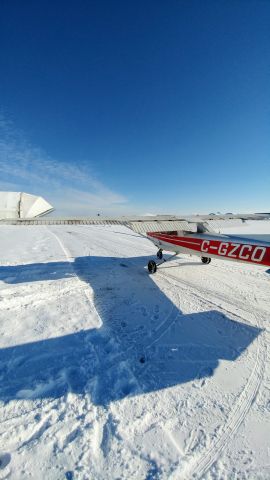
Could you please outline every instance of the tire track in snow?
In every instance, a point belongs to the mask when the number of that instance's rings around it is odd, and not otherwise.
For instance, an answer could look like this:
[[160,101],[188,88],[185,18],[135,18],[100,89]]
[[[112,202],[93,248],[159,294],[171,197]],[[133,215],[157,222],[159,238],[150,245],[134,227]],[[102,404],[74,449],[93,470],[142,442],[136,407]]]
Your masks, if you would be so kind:
[[[179,308],[173,305],[171,310],[166,317],[166,318],[159,323],[154,330],[154,334],[155,335],[151,336],[151,340],[146,347],[147,350],[162,337],[174,323],[179,314]],[[107,253],[119,256],[120,254],[122,258],[129,258],[129,256],[122,254],[119,250],[117,251],[112,248],[108,246],[105,247],[99,244],[98,247],[103,249]],[[92,239],[84,232],[75,232],[77,239],[82,235],[90,240]],[[66,248],[65,248],[69,255],[69,259],[75,258],[68,252]],[[153,248],[146,245],[145,248]],[[63,245],[62,241],[60,241],[60,245]],[[133,347],[129,347],[127,351],[128,351]],[[51,232],[58,238],[55,233]],[[86,245],[82,242],[84,246]],[[79,278],[77,279],[81,282]],[[75,271],[76,277],[77,275]],[[59,238],[58,241],[59,243]]]
[[[176,286],[176,282],[182,289],[184,287],[186,291],[192,292],[192,295],[199,299],[206,304],[211,305],[224,311],[252,325],[254,325],[251,320],[246,317],[247,316],[240,315],[234,311],[229,309],[222,305],[207,297],[211,296],[211,291],[208,290],[200,286],[196,287],[192,283],[175,276],[171,274],[165,273],[159,271],[158,275],[163,277],[168,283],[172,283],[168,279],[174,280],[173,281],[172,285]],[[252,319],[254,319],[254,314],[247,309],[247,302],[240,302],[238,298],[237,303],[237,308],[240,307],[245,314],[251,315]],[[229,301],[228,297],[219,293],[215,292],[215,298],[222,302],[229,305],[233,307],[235,305],[230,301]],[[260,308],[261,313],[266,314],[268,313]],[[203,293],[203,295],[200,295],[199,291]]]
[[[148,349],[162,338],[174,323],[179,315],[179,309],[174,304],[165,319],[163,318],[161,322],[156,326],[150,339],[148,344],[144,346],[144,352],[147,354]],[[106,433],[107,429],[107,424],[110,418],[110,409],[108,408],[99,412],[96,420],[101,430]],[[102,459],[103,434],[99,434],[99,440],[94,442],[97,455]],[[130,258],[128,256],[107,246],[100,246],[108,255],[108,253],[119,256],[122,258]],[[57,240],[60,246],[64,246],[63,250],[67,256],[68,260],[70,260],[74,258],[55,233],[49,230]],[[117,368],[118,363],[123,359],[123,353],[121,350],[118,355],[114,355],[113,361],[110,367],[114,366]],[[132,369],[132,374],[138,386],[138,388],[143,394],[143,388],[140,386],[141,376],[138,371],[136,375]],[[163,421],[158,422],[171,444],[170,432],[168,432]],[[132,339],[131,335],[132,345],[124,352],[126,353],[131,350],[136,346],[136,339]],[[162,401],[162,396],[160,392],[156,392],[156,397]],[[149,374],[147,364],[142,376]],[[132,452],[133,447],[129,444],[130,451]],[[175,448],[180,452],[181,451],[175,444]],[[83,283],[78,276],[78,282]],[[76,237],[79,239],[81,231]],[[98,357],[98,352],[96,352],[96,353]],[[84,242],[82,242],[84,246]]]
[[265,357],[265,344],[259,338],[255,365],[247,383],[240,395],[229,415],[227,419],[227,423],[222,428],[216,440],[212,442],[211,446],[201,452],[198,458],[193,461],[182,471],[180,469],[175,471],[173,478],[181,479],[194,478],[200,479],[211,467],[225,449],[228,443],[236,433],[247,415],[256,396],[263,378]]
[[[257,340],[258,344],[255,363],[251,374],[248,381],[239,396],[227,419],[227,423],[222,426],[216,439],[193,460],[187,456],[185,468],[182,466],[175,470],[171,477],[176,479],[201,478],[219,457],[224,450],[228,442],[237,431],[244,420],[258,392],[263,376],[264,369],[265,347],[264,339],[260,335]],[[193,290],[192,294],[207,304],[212,304],[220,309],[244,320],[248,322],[247,318],[242,317],[231,311],[227,310],[220,305],[214,302],[205,300],[205,298],[198,293],[194,293],[195,287],[191,284],[169,274],[159,272],[157,274],[165,278],[169,277],[183,288]],[[152,337],[149,344],[146,349],[161,338],[167,331],[174,322],[178,314],[178,309],[176,306],[163,321],[156,327],[154,337]],[[69,261],[73,258],[55,233],[50,232],[55,237],[65,253]],[[103,249],[119,256],[120,253],[108,248]],[[209,294],[208,289],[203,289],[207,297]],[[221,300],[230,303],[226,297]],[[245,313],[252,313],[247,311],[245,307]],[[78,282],[83,283],[79,278]],[[181,461],[186,461],[183,457]],[[122,258],[126,257],[121,255]]]
[[72,261],[74,258],[66,247],[56,233],[52,231],[46,226],[46,230],[55,238],[66,257],[66,258],[70,264],[71,269],[74,273],[77,281],[82,288],[84,294],[89,304],[93,307],[96,314],[99,320],[99,325],[100,327],[102,325],[102,321],[94,305],[93,298],[93,291],[91,287],[80,279],[77,274]]
[[[104,444],[108,445],[108,431],[112,419],[112,415],[109,406],[95,406],[95,418],[91,421],[96,423],[96,427],[94,433],[94,438],[92,438],[92,444],[90,441],[92,447],[96,453],[98,463],[104,462]],[[46,228],[49,233],[55,238],[65,255],[67,259],[71,264],[71,267],[75,274],[79,284],[81,285],[85,294],[87,300],[98,316],[101,327],[103,324],[101,318],[94,304],[93,297],[93,290],[89,284],[80,279],[73,264],[74,263],[70,261],[74,258],[58,236],[47,227]],[[113,356],[112,362],[109,364],[110,368],[116,366],[123,357],[123,353],[121,350],[117,356],[117,352]],[[80,459],[82,462],[84,457],[87,457],[89,448],[83,448]],[[130,370],[129,372],[135,380],[140,389],[139,382],[133,371]],[[98,364],[100,363],[99,353],[95,347]],[[116,344],[118,345],[117,337],[116,339]],[[118,251],[116,255],[120,255]],[[96,432],[99,432],[97,436]],[[86,399],[86,404],[88,400]]]
[[[256,397],[263,378],[266,354],[266,345],[264,335],[260,334],[257,340],[256,360],[251,374],[245,386],[239,396],[227,418],[227,422],[222,427],[216,439],[211,443],[210,447],[205,448],[194,460],[187,458],[185,466],[178,467],[173,473],[171,478],[176,480],[186,480],[190,478],[195,478],[200,479],[211,467],[220,456],[226,447],[228,443],[236,433],[243,422],[250,409],[253,402]],[[159,272],[159,275],[165,278],[168,277],[177,282],[178,285],[188,287],[189,291],[196,289],[188,282],[184,281],[172,275]],[[210,303],[197,293],[193,291],[192,294],[199,298],[205,303]],[[257,326],[262,329],[261,321],[258,316]],[[212,304],[224,310],[220,305],[210,302]],[[243,320],[247,321],[245,317],[239,317]],[[227,312],[237,316],[234,312]],[[206,289],[204,293],[208,293]]]
[[[109,447],[108,438],[108,433],[110,424],[112,417],[109,406],[95,406],[94,410],[95,412],[92,422],[95,426],[92,438],[87,440],[83,447],[80,455],[78,459],[74,460],[74,464],[79,462],[79,463],[83,464],[88,461],[88,452],[90,448],[94,451],[95,460],[94,463],[102,464],[106,459],[104,456],[104,443]],[[94,310],[99,319],[100,327],[104,324],[94,304],[93,295],[94,297],[93,291],[90,284],[81,280],[77,273],[74,265],[72,261],[74,258],[57,234],[46,227],[48,231],[56,240],[70,263],[71,268],[74,273],[80,288],[82,288],[87,301],[91,307],[91,312]],[[118,355],[116,354],[113,355],[113,360],[108,366],[113,367],[119,363],[123,356],[123,352],[120,351]],[[98,365],[101,364],[98,351],[95,347],[94,349],[97,359]],[[85,404],[88,411],[89,408],[89,399],[85,398]],[[132,372],[136,382],[139,382]],[[116,342],[118,346],[117,339]]]
[[[24,294],[21,298],[17,296],[14,296],[14,291],[10,296],[3,299],[0,304],[0,312],[4,311],[8,308],[10,310],[14,311],[18,310],[19,311],[23,308],[34,308],[39,307],[42,305],[46,305],[48,301],[48,295],[50,298],[50,300],[56,299],[63,298],[71,293],[76,293],[79,288],[76,277],[69,277],[67,286],[61,285],[61,288],[54,288],[52,291],[52,285],[40,288],[40,283],[36,286],[31,286],[27,291],[24,287]],[[76,284],[72,279],[76,280]]]
[[[99,320],[99,325],[97,328],[101,327],[103,323],[98,312],[95,307],[93,299],[93,291],[90,285],[85,282],[81,280],[76,272],[74,265],[72,261],[74,258],[69,251],[65,246],[62,241],[55,232],[51,231],[47,226],[45,228],[51,236],[53,236],[66,256],[66,258],[70,264],[71,270],[73,271],[78,284],[82,290],[86,298],[87,302],[91,308],[91,314],[93,309]],[[107,409],[99,407],[96,407],[96,411],[95,420],[99,424],[107,424],[108,414]],[[81,456],[81,461],[85,453],[84,449]],[[87,405],[89,399],[85,399],[86,405]],[[98,358],[97,351],[96,353]]]

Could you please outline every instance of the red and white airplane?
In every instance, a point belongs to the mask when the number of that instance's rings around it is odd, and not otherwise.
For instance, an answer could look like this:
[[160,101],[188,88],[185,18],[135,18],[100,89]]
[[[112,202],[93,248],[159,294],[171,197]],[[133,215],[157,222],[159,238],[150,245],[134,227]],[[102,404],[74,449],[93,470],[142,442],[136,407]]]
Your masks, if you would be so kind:
[[[179,254],[186,254],[200,256],[203,263],[207,264],[211,262],[211,258],[216,258],[270,267],[270,234],[257,236],[247,235],[236,236],[217,233],[213,228],[225,226],[230,222],[238,221],[240,224],[249,220],[256,220],[260,221],[270,219],[270,213],[262,213],[258,214],[237,214],[190,216],[160,216],[103,218],[99,216],[95,218],[74,218],[60,219],[54,218],[12,219],[0,221],[0,223],[31,224],[40,224],[55,225],[60,224],[101,225],[105,224],[114,225],[125,225],[140,234],[147,236],[158,248],[157,256],[160,261],[150,260],[148,264],[149,273],[155,273],[159,265],[165,261],[169,261]],[[167,259],[163,259],[163,251],[173,252],[172,256]]]
[[[169,251],[174,252],[173,258],[180,253],[185,254],[200,256],[203,263],[208,264],[211,262],[211,258],[217,258],[260,265],[266,266],[270,266],[270,236],[262,235],[260,240],[254,238],[231,235],[218,234],[212,231],[204,224],[204,231],[198,231],[194,233],[187,231],[148,232],[147,236],[158,248],[157,256],[161,261],[163,257],[163,251]],[[148,269],[150,273],[155,273],[158,265],[154,260],[150,260],[148,264]]]

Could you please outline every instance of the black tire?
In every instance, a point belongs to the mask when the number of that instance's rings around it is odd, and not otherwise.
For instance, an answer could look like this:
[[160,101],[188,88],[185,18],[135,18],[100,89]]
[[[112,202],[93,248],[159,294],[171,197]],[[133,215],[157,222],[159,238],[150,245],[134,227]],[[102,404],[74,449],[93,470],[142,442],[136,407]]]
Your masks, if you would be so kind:
[[163,258],[163,254],[161,249],[159,249],[157,253],[157,258],[161,260]]
[[209,264],[211,262],[211,258],[207,257],[201,257],[201,259],[202,263],[207,264]]
[[154,260],[150,260],[148,263],[148,270],[150,274],[154,274],[156,272],[157,268],[156,262]]

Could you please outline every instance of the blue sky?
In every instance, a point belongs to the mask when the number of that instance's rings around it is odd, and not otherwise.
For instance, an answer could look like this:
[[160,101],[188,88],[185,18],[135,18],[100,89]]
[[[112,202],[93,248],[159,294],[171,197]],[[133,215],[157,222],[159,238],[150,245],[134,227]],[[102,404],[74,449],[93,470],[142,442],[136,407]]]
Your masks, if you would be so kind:
[[105,214],[154,213],[207,213],[215,211],[270,211],[270,2],[259,0],[150,1],[71,0],[50,2],[41,0],[3,0],[0,9],[0,189],[24,191],[44,195],[56,208],[56,214],[86,215],[101,212]]

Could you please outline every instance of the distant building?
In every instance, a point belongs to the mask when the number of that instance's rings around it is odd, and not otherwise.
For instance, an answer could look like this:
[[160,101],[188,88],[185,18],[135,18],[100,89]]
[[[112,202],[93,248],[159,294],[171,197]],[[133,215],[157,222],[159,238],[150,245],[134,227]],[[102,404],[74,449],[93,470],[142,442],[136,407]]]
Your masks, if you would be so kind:
[[0,192],[0,219],[30,218],[38,217],[46,214],[50,212],[54,209],[46,200],[41,197],[22,192]]

